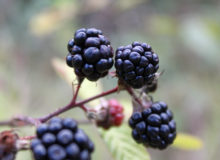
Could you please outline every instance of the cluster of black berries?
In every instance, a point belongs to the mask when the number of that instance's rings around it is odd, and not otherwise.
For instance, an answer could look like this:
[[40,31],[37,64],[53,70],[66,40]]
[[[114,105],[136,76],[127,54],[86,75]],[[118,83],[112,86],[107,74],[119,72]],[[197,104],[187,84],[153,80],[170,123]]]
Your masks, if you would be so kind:
[[151,46],[145,43],[133,42],[132,45],[124,46],[119,47],[116,51],[115,60],[115,66],[117,75],[120,79],[124,81],[130,86],[137,89],[143,87],[144,85],[151,84],[155,77],[155,74],[159,67],[159,59],[157,54],[153,52]]
[[173,119],[173,115],[171,111],[167,107],[166,103],[162,102],[154,102],[151,107],[146,109],[141,112],[134,112],[129,120],[129,124],[132,128],[132,136],[135,140],[137,143],[141,143],[147,146],[153,147],[154,148],[165,149],[168,145],[172,144],[176,136],[176,124],[174,120]]
[[109,41],[107,40],[105,36],[102,35],[102,31],[94,28],[90,28],[86,29],[85,28],[81,28],[76,31],[73,39],[70,40],[67,47],[69,52],[66,58],[67,65],[74,68],[75,72],[78,77],[85,77],[89,80],[92,81],[96,81],[100,78],[105,76],[108,74],[108,70],[113,66],[113,50],[111,46]]
[[[103,36],[101,31],[94,28],[85,29],[83,28],[76,31],[73,39],[70,40],[68,44],[68,49],[69,53],[66,58],[66,61],[69,66],[74,68],[75,72],[78,77],[85,77],[91,81],[96,81],[101,77],[103,77],[108,74],[108,70],[113,66],[113,50],[108,40]],[[145,93],[154,92],[157,88],[157,77],[156,73],[159,68],[159,59],[157,54],[152,50],[151,46],[145,43],[133,42],[132,44],[125,46],[118,47],[116,51],[115,60],[116,75],[119,79],[119,84],[126,85],[135,89],[142,89]],[[130,126],[133,128],[132,135],[136,142],[142,143],[146,146],[162,149],[164,149],[173,142],[176,136],[176,124],[173,118],[172,112],[169,110],[164,102],[154,102],[150,108],[145,109],[141,112],[134,112],[129,121]],[[110,111],[112,120],[110,124],[117,125],[121,124],[123,117],[121,113],[121,108],[113,106]],[[96,124],[107,128],[111,125],[103,125],[102,123],[98,123]]]
[[37,138],[31,141],[31,147],[35,160],[89,160],[91,159],[91,155],[89,155],[93,152],[94,148],[94,144],[93,143],[83,131],[77,127],[77,124],[75,120],[69,118],[63,119],[58,118],[54,118],[48,123],[50,124],[44,124],[40,125],[37,129]]

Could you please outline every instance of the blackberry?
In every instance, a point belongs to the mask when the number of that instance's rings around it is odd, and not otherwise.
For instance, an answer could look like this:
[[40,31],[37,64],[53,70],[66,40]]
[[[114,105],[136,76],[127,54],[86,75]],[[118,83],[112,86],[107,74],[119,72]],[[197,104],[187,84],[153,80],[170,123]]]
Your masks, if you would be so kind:
[[162,102],[157,102],[153,103],[151,107],[146,109],[141,112],[134,112],[130,118],[129,120],[129,124],[132,129],[132,135],[133,139],[138,143],[141,143],[145,145],[145,146],[149,146],[155,148],[161,149],[165,149],[168,145],[172,144],[176,136],[176,124],[174,120],[173,121],[173,116],[172,112],[168,108],[165,102],[160,101]]
[[90,28],[86,29],[85,28],[81,28],[76,31],[73,38],[68,43],[67,48],[69,53],[67,54],[66,58],[66,62],[69,67],[73,67],[77,76],[82,78],[84,77],[91,81],[97,81],[98,79],[107,75],[108,71],[113,65],[113,50],[110,44],[110,43],[102,33],[102,31],[94,28]]
[[136,89],[140,88],[147,84],[149,84],[154,80],[156,71],[158,70],[159,66],[159,59],[157,54],[152,50],[151,46],[145,43],[133,42],[132,45],[124,46],[119,47],[116,51],[115,62],[116,73],[118,77],[132,87]]
[[124,118],[124,114],[123,113],[124,109],[122,105],[115,99],[112,99],[107,101],[107,107],[105,108],[100,108],[103,109],[106,111],[106,115],[105,116],[103,119],[98,119],[96,122],[97,126],[103,127],[104,129],[108,129],[112,126],[120,126],[122,123]]
[[37,131],[37,137],[31,141],[31,149],[33,153],[35,160],[65,160],[69,159],[74,160],[90,160],[91,158],[91,154],[94,150],[94,144],[89,138],[82,130],[78,128],[76,121],[70,118],[62,119],[56,117],[56,118],[51,119],[51,121],[47,124],[43,124],[38,127],[36,133]]

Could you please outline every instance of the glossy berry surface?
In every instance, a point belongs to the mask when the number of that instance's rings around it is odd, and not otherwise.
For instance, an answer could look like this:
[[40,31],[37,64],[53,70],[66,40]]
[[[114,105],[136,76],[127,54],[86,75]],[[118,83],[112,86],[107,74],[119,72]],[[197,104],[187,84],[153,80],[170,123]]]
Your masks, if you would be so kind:
[[67,48],[69,53],[66,57],[66,62],[69,67],[73,67],[77,76],[82,77],[84,77],[91,81],[97,81],[98,79],[107,75],[108,71],[113,65],[113,50],[110,44],[110,43],[102,33],[102,31],[95,28],[91,28],[85,29],[86,28],[81,28],[76,31],[73,38],[68,43]]
[[155,78],[155,74],[159,67],[159,59],[157,54],[153,52],[151,46],[145,43],[133,42],[132,45],[124,46],[119,47],[116,51],[115,59],[115,63],[116,73],[119,78],[125,82],[130,86],[136,89],[140,88],[147,84],[152,82]]
[[103,120],[99,120],[97,121],[97,125],[104,128],[104,129],[108,129],[109,128],[112,126],[120,126],[122,124],[124,117],[124,112],[123,114],[124,109],[122,105],[115,99],[112,99],[108,101],[107,112],[106,116]]
[[168,109],[166,103],[162,102],[154,102],[151,107],[146,109],[141,112],[134,112],[130,118],[129,120],[129,124],[132,129],[132,136],[134,140],[138,143],[141,143],[149,147],[151,147],[161,149],[165,149],[168,145],[172,144],[176,136],[176,124],[174,120],[173,121],[173,116],[172,112]]
[[58,117],[51,119],[51,121],[47,124],[43,124],[39,126],[38,127],[36,133],[37,131],[37,137],[31,141],[31,149],[33,153],[34,157],[35,160],[65,160],[69,159],[74,160],[90,160],[91,158],[91,154],[94,150],[94,145],[93,143],[86,134],[82,130],[78,128],[77,123],[75,120],[68,118],[64,119],[56,118]]

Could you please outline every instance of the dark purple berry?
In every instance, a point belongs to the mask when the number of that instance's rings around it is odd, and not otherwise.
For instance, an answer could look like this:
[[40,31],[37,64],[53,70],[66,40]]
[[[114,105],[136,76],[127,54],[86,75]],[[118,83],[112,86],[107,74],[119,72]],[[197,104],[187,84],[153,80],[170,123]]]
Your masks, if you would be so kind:
[[31,149],[32,149],[38,145],[41,144],[41,140],[39,139],[35,139],[31,141]]
[[82,72],[86,75],[88,76],[92,74],[94,72],[94,68],[93,65],[87,64],[86,63],[82,69]]
[[33,150],[35,160],[48,160],[46,159],[47,153],[46,148],[42,145],[38,145],[34,147]]
[[90,160],[90,155],[88,151],[89,150],[83,150],[80,155],[80,160]]
[[140,112],[134,112],[131,117],[132,120],[136,123],[140,122],[142,120],[142,116]]
[[38,127],[37,128],[37,137],[31,141],[31,149],[36,160],[71,160],[69,159],[76,160],[81,160],[80,158],[82,154],[87,154],[83,152],[88,151],[88,155],[82,157],[91,157],[90,155],[94,150],[94,145],[93,143],[85,133],[85,132],[77,127],[77,122],[74,120],[70,118],[62,119],[57,117],[52,119],[51,120],[48,124],[43,124]]
[[162,111],[162,106],[158,103],[154,103],[151,107],[152,112],[157,113],[161,113]]
[[82,50],[82,48],[80,46],[74,45],[71,52],[72,55],[79,54],[81,54]]
[[72,39],[68,41],[67,48],[69,52],[71,52],[74,45],[74,40]]
[[62,128],[62,124],[59,122],[55,122],[57,123],[54,122],[52,123],[48,126],[48,128],[49,132],[56,133],[58,133]]
[[160,126],[160,135],[163,137],[167,137],[170,132],[170,129],[168,125],[163,124],[163,125]]
[[161,123],[161,119],[159,115],[155,114],[152,114],[148,116],[147,121],[150,125],[155,126],[159,126]]
[[75,135],[75,140],[78,145],[79,143],[79,146],[83,147],[87,147],[87,145],[88,137],[82,132],[77,132]]
[[49,124],[56,123],[61,123],[62,121],[62,119],[58,117],[53,117],[49,122]]
[[80,149],[78,145],[74,143],[72,143],[66,147],[66,151],[68,158],[77,159],[79,157],[80,153]]
[[89,152],[93,152],[95,148],[94,143],[90,140],[89,139],[88,146],[87,147]]
[[51,146],[48,148],[48,158],[51,160],[64,160],[66,156],[66,152],[64,148],[59,145],[55,144]]
[[80,69],[82,67],[83,63],[83,59],[81,55],[79,54],[77,54],[73,56],[72,59],[72,66],[75,68]]
[[74,132],[76,132],[77,128],[77,122],[74,120],[70,118],[65,118],[67,119],[64,119],[62,123],[63,123],[63,125],[66,129],[70,129],[71,130]]
[[65,145],[66,145],[73,141],[74,136],[72,132],[71,131],[67,129],[64,129],[60,131],[57,135],[57,140],[60,144]]
[[108,69],[108,61],[105,59],[100,59],[96,64],[96,70],[100,73],[102,73],[108,71],[109,67]]
[[133,139],[137,141],[139,144],[140,140],[140,136],[136,129],[133,129],[132,131],[132,135]]
[[146,124],[143,120],[142,122],[137,123],[135,127],[138,133],[140,134],[145,132],[146,130]]
[[84,52],[84,56],[87,62],[92,63],[93,63],[97,62],[100,58],[100,53],[98,48],[94,47],[91,47],[87,48]]
[[102,75],[98,73],[94,73],[92,74],[87,76],[87,79],[91,81],[97,81],[101,76]]
[[168,145],[172,144],[176,136],[176,124],[173,118],[172,112],[167,107],[166,103],[162,102],[155,102],[149,108],[145,109],[141,112],[134,112],[130,118],[129,120],[129,124],[132,129],[132,136],[134,140],[138,143],[142,143],[146,146],[161,149],[166,149]]
[[139,62],[141,58],[140,54],[136,52],[132,52],[129,54],[129,58],[133,64],[137,65]]
[[88,47],[99,47],[100,45],[100,39],[96,37],[90,37],[86,39],[85,46]]
[[118,77],[132,87],[136,89],[137,88],[138,89],[152,82],[155,78],[155,74],[159,67],[159,62],[158,55],[152,51],[150,46],[144,43],[134,42],[133,41],[132,45],[119,47],[116,51],[115,62],[116,72]]
[[71,53],[66,56],[66,62],[69,67],[73,67],[76,75],[81,78],[86,78],[91,81],[97,81],[99,78],[104,77],[109,74],[108,73],[109,69],[113,66],[113,53],[114,53],[109,41],[108,41],[106,37],[102,35],[102,31],[94,28],[89,28],[87,29],[83,28],[77,30],[74,35],[74,41],[73,39],[69,41],[68,46],[68,51]]
[[42,143],[47,146],[49,146],[56,142],[56,136],[55,138],[54,134],[50,133],[47,133],[43,135],[42,138]]
[[66,57],[66,62],[69,67],[73,67],[73,60],[72,62],[73,56],[70,54],[69,53]]
[[77,32],[74,37],[75,43],[75,44],[79,45],[83,45],[87,37],[86,33],[84,32]]
[[145,109],[142,113],[142,115],[146,120],[147,118],[152,112],[151,108],[149,108]]
[[46,124],[40,124],[42,125],[38,126],[36,132],[37,132],[37,136],[40,137],[48,131],[48,125]]

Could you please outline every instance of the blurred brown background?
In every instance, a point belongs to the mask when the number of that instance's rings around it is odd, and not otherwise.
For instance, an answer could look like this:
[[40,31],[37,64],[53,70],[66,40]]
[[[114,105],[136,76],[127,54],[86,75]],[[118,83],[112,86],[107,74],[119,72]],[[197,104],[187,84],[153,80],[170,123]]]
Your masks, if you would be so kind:
[[[58,107],[67,104],[71,97],[71,88],[61,79],[57,76],[51,64],[51,58],[58,57],[64,59],[67,53],[66,45],[76,29],[83,27],[95,27],[101,29],[107,37],[111,40],[112,44],[115,49],[121,45],[126,45],[134,41],[140,41],[149,43],[160,57],[160,71],[165,70],[165,72],[159,81],[159,89],[154,95],[154,100],[162,100],[168,103],[170,107],[174,112],[178,127],[178,131],[192,134],[201,138],[204,142],[204,148],[198,151],[185,151],[177,149],[171,147],[165,151],[149,150],[153,160],[159,159],[180,160],[191,160],[195,159],[206,160],[215,160],[219,159],[220,135],[220,106],[220,28],[220,1],[214,0],[181,0],[177,1],[173,0],[162,1],[156,0],[55,0],[40,0],[36,1],[32,0],[0,0],[0,120],[9,118],[14,115],[21,114],[36,116],[44,115]],[[95,160],[110,159],[110,155],[108,150],[100,140],[99,136],[95,136],[96,146],[96,152],[93,157]],[[106,80],[102,80],[102,85],[106,90],[116,85],[116,81],[109,78]],[[23,160],[30,159],[30,152],[23,152],[18,155],[17,159]],[[86,132],[94,137],[95,131],[86,129]],[[128,99],[123,99],[124,93],[119,97],[123,102]],[[74,111],[71,111],[67,114],[74,117]],[[25,128],[19,132],[24,134]]]

